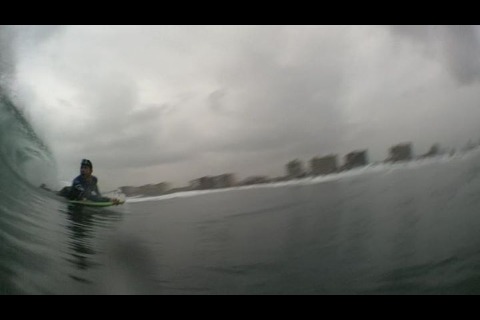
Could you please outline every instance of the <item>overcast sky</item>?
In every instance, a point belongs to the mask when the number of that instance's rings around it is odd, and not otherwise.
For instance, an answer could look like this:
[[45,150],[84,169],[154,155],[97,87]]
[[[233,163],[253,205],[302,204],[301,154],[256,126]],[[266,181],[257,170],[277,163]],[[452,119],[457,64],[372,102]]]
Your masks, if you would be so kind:
[[3,60],[9,60],[8,79],[18,105],[23,110],[38,133],[53,150],[59,166],[59,179],[71,181],[78,173],[81,158],[90,158],[103,189],[168,181],[179,187],[200,176],[234,172],[239,180],[254,175],[279,176],[285,174],[285,163],[296,158],[307,163],[312,157],[338,154],[340,164],[347,152],[367,148],[370,161],[380,161],[386,158],[390,145],[411,141],[416,154],[426,153],[434,142],[446,148],[461,148],[471,139],[476,143],[480,138],[480,47],[479,26],[211,26],[21,26],[5,27],[1,41],[10,43],[8,53],[3,52]]

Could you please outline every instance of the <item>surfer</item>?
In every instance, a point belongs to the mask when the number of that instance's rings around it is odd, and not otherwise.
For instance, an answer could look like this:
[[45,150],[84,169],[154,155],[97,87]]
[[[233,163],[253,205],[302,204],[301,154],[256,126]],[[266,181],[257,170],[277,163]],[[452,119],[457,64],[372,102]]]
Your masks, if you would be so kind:
[[71,200],[88,200],[96,202],[113,202],[114,206],[120,204],[120,200],[115,198],[103,197],[100,192],[97,185],[98,181],[97,177],[92,175],[93,169],[91,161],[87,159],[81,160],[80,175],[74,179],[70,188],[68,198]]

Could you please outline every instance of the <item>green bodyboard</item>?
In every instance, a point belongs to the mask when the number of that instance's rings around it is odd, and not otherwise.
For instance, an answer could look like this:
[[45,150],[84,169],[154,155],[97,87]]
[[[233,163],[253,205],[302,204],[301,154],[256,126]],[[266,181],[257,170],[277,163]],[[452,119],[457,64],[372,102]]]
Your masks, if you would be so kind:
[[[96,207],[106,207],[114,205],[114,203],[112,202],[98,202],[90,201],[84,200],[86,201],[76,200],[70,200],[69,203],[74,204],[87,206]],[[118,204],[123,204],[124,202],[125,201],[121,202]]]

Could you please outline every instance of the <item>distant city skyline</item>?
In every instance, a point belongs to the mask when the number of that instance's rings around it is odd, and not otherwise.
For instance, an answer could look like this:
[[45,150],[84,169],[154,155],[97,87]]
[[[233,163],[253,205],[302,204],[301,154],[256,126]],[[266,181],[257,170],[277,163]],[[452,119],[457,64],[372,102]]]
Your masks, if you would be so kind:
[[[354,150],[344,155],[344,163],[338,162],[338,155],[332,154],[322,157],[314,157],[309,160],[310,164],[305,167],[305,161],[297,158],[290,161],[284,165],[285,174],[279,176],[257,175],[253,175],[237,179],[236,174],[232,172],[215,175],[205,175],[194,179],[179,187],[175,187],[168,181],[164,181],[136,186],[122,186],[117,188],[129,196],[150,196],[173,193],[182,191],[205,190],[277,182],[287,181],[302,178],[316,176],[324,176],[347,171],[372,164],[379,163],[392,163],[404,161],[413,161],[435,156],[447,154],[453,155],[456,151],[452,149],[448,150],[442,149],[438,143],[434,143],[427,152],[420,154],[413,154],[413,142],[403,142],[391,146],[388,150],[388,156],[382,161],[376,161],[372,162],[368,161],[368,150]],[[467,151],[479,146],[480,142],[476,144],[470,139],[464,147],[462,151]]]

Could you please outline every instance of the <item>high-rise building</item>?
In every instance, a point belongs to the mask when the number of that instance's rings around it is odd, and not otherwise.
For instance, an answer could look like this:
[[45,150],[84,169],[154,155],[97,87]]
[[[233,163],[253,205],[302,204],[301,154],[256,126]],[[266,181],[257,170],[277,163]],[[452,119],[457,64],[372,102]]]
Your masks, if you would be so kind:
[[299,178],[305,176],[305,172],[303,164],[300,160],[296,159],[294,160],[289,162],[286,166],[287,176],[290,178]]
[[390,148],[389,152],[389,156],[386,161],[393,161],[391,162],[402,161],[408,161],[412,159],[412,147],[411,143],[403,143],[394,146]]
[[337,171],[338,170],[337,161],[337,155],[327,155],[329,156],[321,157],[322,158],[315,157],[310,160],[310,164],[311,174],[314,175],[320,175],[333,173]]
[[347,154],[344,158],[344,165],[342,166],[342,170],[348,170],[353,168],[367,165],[368,161],[367,154],[367,150],[363,150],[361,151],[353,151]]

